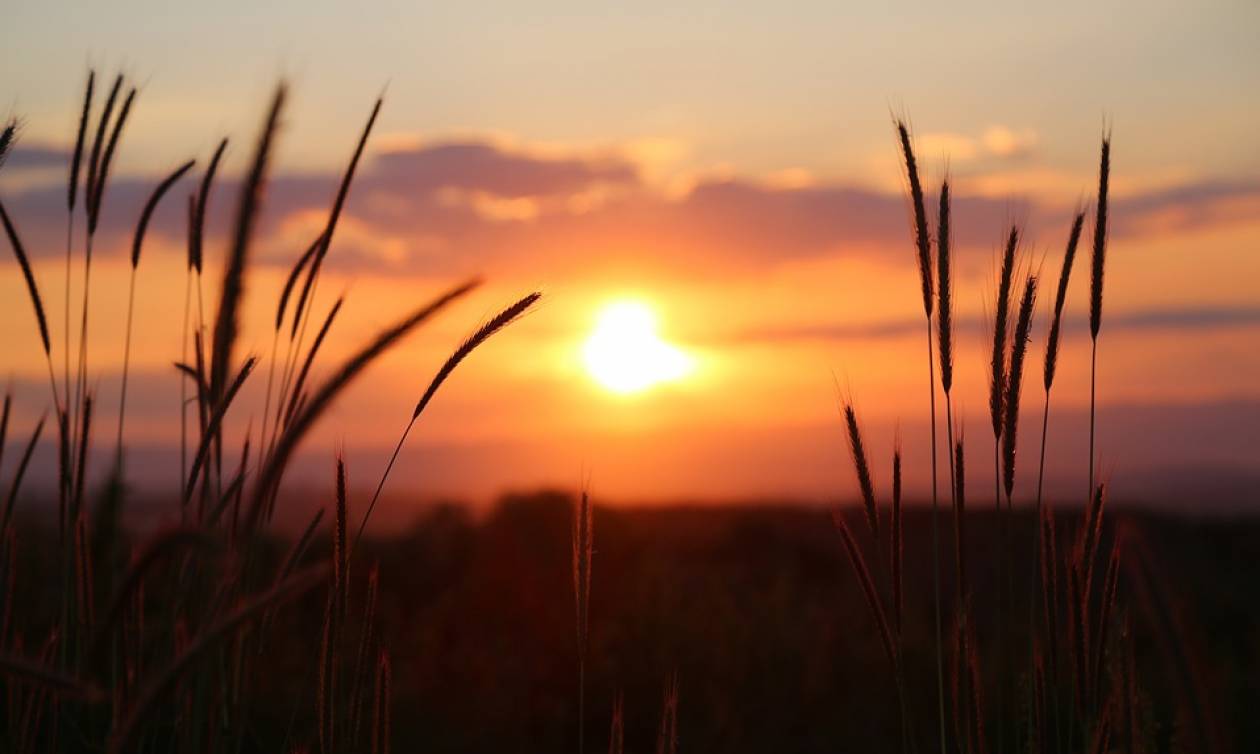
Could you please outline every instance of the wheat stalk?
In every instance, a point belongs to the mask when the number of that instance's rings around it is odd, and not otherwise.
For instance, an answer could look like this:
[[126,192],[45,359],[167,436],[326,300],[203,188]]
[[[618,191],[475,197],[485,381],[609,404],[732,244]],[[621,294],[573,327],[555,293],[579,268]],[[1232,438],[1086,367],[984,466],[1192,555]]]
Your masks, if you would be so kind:
[[840,511],[836,510],[832,512],[833,523],[839,534],[857,576],[872,615],[875,620],[884,649],[891,663],[895,666],[897,662],[896,650],[884,611],[865,559]]
[[951,296],[952,292],[951,269],[950,187],[948,177],[942,182],[939,198],[939,216],[937,228],[937,274],[938,278],[937,317],[941,385],[948,401],[952,386],[953,370],[952,343],[952,315]]
[[932,283],[932,265],[930,249],[931,244],[926,215],[924,197],[918,173],[917,164],[908,128],[904,122],[899,120],[896,125],[902,153],[906,168],[913,209],[915,240],[925,316],[931,319],[933,294]]
[[1000,438],[1003,422],[1003,413],[1007,371],[1006,360],[1010,310],[1010,295],[1020,233],[1017,226],[1012,226],[1009,232],[1002,256],[994,318],[993,337],[990,362],[989,399],[990,415],[995,441]]
[[934,366],[932,336],[932,306],[933,286],[929,235],[923,195],[910,133],[904,121],[897,120],[896,128],[910,191],[917,264],[921,287],[926,325],[930,420],[930,444],[932,479],[932,561],[938,708],[939,738],[942,754],[946,754],[944,665],[941,606],[937,437]]
[[12,147],[16,141],[19,128],[19,121],[14,117],[9,120],[0,130],[0,167],[2,167]]
[[867,521],[877,545],[879,541],[879,525],[878,512],[868,460],[855,410],[851,403],[846,402],[843,409],[846,426],[846,433]]
[[[1062,330],[1062,319],[1069,282],[1084,220],[1084,211],[1078,211],[1074,217],[1065,251],[1053,306],[1051,323],[1048,331],[1043,370],[1044,400],[1039,451],[1038,472],[1033,538],[1033,561],[1030,571],[1030,595],[1036,592],[1038,574],[1041,580],[1041,607],[1043,614],[1038,624],[1034,599],[1030,601],[1030,639],[1036,639],[1036,629],[1039,624],[1045,634],[1045,647],[1048,652],[1048,672],[1055,678],[1058,670],[1056,556],[1054,552],[1054,510],[1043,498],[1050,398],[1051,390],[1056,374],[1059,348]],[[1052,694],[1050,700],[1054,714],[1056,732],[1058,728],[1058,711],[1057,694]],[[1041,663],[1039,650],[1033,646],[1032,651],[1035,663]]]
[[1093,245],[1091,258],[1090,314],[1091,352],[1090,407],[1089,472],[1089,488],[1092,493],[1094,487],[1096,375],[1097,371],[1097,344],[1101,323],[1108,221],[1108,194],[1110,167],[1110,131],[1103,135],[1100,162],[1098,196],[1095,215]]
[[1020,396],[1025,359],[1030,334],[1037,291],[1037,276],[1029,275],[1025,281],[1011,346],[1011,357],[1004,399],[1004,424],[1002,434],[1003,466],[1003,482],[1009,511],[1014,483]]
[[[1020,234],[1019,227],[1012,225],[1007,235],[1001,258],[990,355],[989,404],[993,438],[994,506],[999,518],[999,542],[997,564],[997,578],[999,585],[996,613],[998,654],[999,662],[998,673],[1000,685],[1005,683],[1006,630],[1003,617],[1006,598],[1002,585],[1006,583],[1008,540],[1006,532],[1009,515],[1003,516],[1000,448],[1005,417],[1005,404],[1008,376],[1007,353],[1010,328],[1011,292]],[[998,725],[997,738],[1000,749],[1004,738],[1002,707],[1005,695],[998,694]]]

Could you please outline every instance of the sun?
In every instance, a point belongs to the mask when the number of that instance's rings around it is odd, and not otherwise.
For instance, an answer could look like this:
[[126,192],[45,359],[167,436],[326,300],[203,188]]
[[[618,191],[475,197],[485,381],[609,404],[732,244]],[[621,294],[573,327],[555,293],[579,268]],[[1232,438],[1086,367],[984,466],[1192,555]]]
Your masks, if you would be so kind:
[[657,320],[655,314],[646,304],[635,301],[622,301],[607,305],[597,316],[595,328],[583,346],[583,358],[587,371],[600,385],[617,394],[630,394],[643,391],[660,383],[677,380],[689,375],[694,370],[694,359],[680,349],[662,340],[657,333]]

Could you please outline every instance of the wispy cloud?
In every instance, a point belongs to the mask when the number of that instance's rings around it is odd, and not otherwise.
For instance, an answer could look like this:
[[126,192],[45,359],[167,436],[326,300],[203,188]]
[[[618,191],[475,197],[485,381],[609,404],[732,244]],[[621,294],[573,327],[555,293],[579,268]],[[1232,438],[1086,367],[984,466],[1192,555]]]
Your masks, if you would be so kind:
[[[1166,332],[1217,331],[1229,328],[1260,328],[1260,307],[1181,307],[1109,312],[1107,322],[1108,331],[1151,332]],[[921,318],[908,318],[873,322],[817,323],[761,328],[749,328],[717,336],[715,340],[724,344],[813,340],[835,341],[879,340],[922,336],[923,322]],[[958,333],[977,336],[985,334],[992,325],[987,319],[972,316],[955,318],[955,328]],[[1068,314],[1065,318],[1065,333],[1068,337],[1087,335],[1087,317]]]
[[954,161],[965,162],[979,159],[1006,160],[1025,158],[1031,156],[1039,140],[1037,132],[1029,127],[1016,129],[1000,124],[994,124],[975,135],[947,132],[927,132],[917,137],[919,153],[930,158],[942,157]]
[[[350,231],[338,237],[328,264],[347,268],[444,273],[456,268],[533,269],[553,275],[589,266],[594,258],[668,268],[700,268],[728,274],[767,269],[787,261],[832,256],[891,260],[903,253],[907,230],[904,199],[898,193],[801,178],[762,181],[736,175],[702,180],[678,196],[645,182],[631,152],[539,150],[488,141],[463,140],[393,147],[369,160],[352,191],[344,227]],[[1123,240],[1250,221],[1260,205],[1260,181],[1198,181],[1119,198],[1114,201],[1112,239]],[[305,245],[318,231],[338,178],[334,173],[284,173],[271,182],[262,225],[264,257],[278,260]],[[1065,209],[1029,198],[1013,200],[963,192],[955,198],[956,242],[962,255],[990,250],[1013,217],[1028,224],[1032,239],[1066,225]],[[59,183],[20,187],[6,198],[36,254],[58,248],[64,221],[64,191]],[[155,177],[121,176],[111,188],[101,234],[101,253],[123,246]],[[973,140],[978,150],[1010,157],[1035,145],[1035,135],[995,126]],[[151,232],[181,243],[184,219],[175,201],[159,210]],[[235,183],[230,178],[218,186],[210,223],[211,233],[228,223]],[[14,155],[16,165],[43,166],[59,164],[58,150],[29,146]]]

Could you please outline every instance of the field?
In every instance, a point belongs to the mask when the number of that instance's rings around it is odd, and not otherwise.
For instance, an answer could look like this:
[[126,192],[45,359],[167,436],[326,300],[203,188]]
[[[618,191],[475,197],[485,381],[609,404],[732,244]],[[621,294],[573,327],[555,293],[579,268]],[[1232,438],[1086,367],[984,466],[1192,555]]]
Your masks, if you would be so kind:
[[[883,459],[864,440],[861,407],[843,395],[837,429],[849,445],[855,504],[825,510],[791,507],[603,507],[587,492],[506,498],[482,520],[457,507],[432,508],[410,530],[389,539],[360,539],[405,441],[447,380],[490,338],[504,338],[543,295],[531,292],[481,321],[426,382],[383,475],[370,490],[347,490],[341,458],[325,506],[290,533],[272,525],[288,501],[281,485],[292,457],[338,396],[382,354],[481,282],[475,277],[435,295],[337,364],[325,365],[319,353],[343,300],[315,314],[320,273],[382,103],[371,111],[318,236],[296,257],[276,310],[270,354],[241,358],[238,338],[256,224],[266,205],[269,170],[288,92],[278,85],[256,137],[221,271],[203,257],[205,211],[225,141],[203,167],[189,161],[156,185],[135,230],[116,453],[103,485],[89,483],[89,448],[114,440],[101,434],[88,356],[92,250],[115,152],[137,93],[120,75],[106,93],[89,77],[67,193],[66,269],[83,269],[82,319],[50,315],[52,280],[37,281],[22,241],[21,220],[0,206],[6,238],[23,276],[43,352],[30,360],[48,374],[51,409],[28,439],[9,439],[7,398],[0,438],[13,479],[0,522],[0,742],[7,751],[596,751],[693,751],[1222,752],[1260,747],[1260,728],[1249,712],[1260,704],[1260,610],[1253,603],[1260,529],[1254,521],[1198,521],[1112,508],[1094,444],[1094,382],[1104,317],[1111,136],[1104,130],[1094,200],[1079,206],[1048,264],[1034,265],[1012,224],[997,264],[986,427],[964,438],[954,414],[952,192],[948,174],[935,191],[921,185],[911,131],[902,120],[893,124],[911,218],[904,261],[917,267],[922,296],[935,499],[901,500],[901,447]],[[129,498],[124,424],[135,282],[150,215],[174,184],[203,169],[188,205],[188,247],[180,379],[186,390],[180,496],[168,502],[178,526],[140,527]],[[1037,461],[1043,465],[1066,291],[1079,246],[1078,274],[1089,277],[1090,373],[1089,500],[1043,499]],[[43,503],[21,487],[32,450],[44,434],[55,439],[59,459],[55,497]],[[261,422],[237,444],[224,427],[244,383],[266,382]],[[221,279],[204,319],[190,304],[204,266]],[[1041,427],[1042,448],[1015,447],[1021,420]],[[1040,294],[1049,336],[1032,344]],[[1024,471],[1020,493],[1035,506],[1013,506],[1017,463]],[[20,134],[15,121],[4,130],[0,159]]]
[[[680,749],[699,751],[799,751],[874,750],[898,735],[893,689],[882,669],[876,635],[824,510],[777,506],[761,508],[596,509],[597,551],[592,575],[589,750],[604,750],[613,698],[624,693],[627,749],[648,750],[656,741],[665,684],[671,673],[678,674]],[[458,509],[435,510],[399,539],[373,545],[381,561],[382,611],[397,669],[396,708],[415,712],[395,717],[398,750],[426,747],[442,751],[565,750],[573,747],[575,670],[568,552],[571,499],[554,495],[506,499],[485,521],[472,522]],[[1149,706],[1145,712],[1155,750],[1196,750],[1186,683],[1199,693],[1205,723],[1222,751],[1248,751],[1260,743],[1260,729],[1250,712],[1260,701],[1260,615],[1247,596],[1260,572],[1260,526],[1250,521],[1196,521],[1120,513],[1121,524],[1142,540],[1157,599],[1135,599],[1131,609],[1142,630],[1132,638]],[[933,702],[931,610],[920,598],[908,606],[906,634],[909,684],[918,690],[913,709],[928,710]],[[990,561],[996,521],[992,515],[975,515],[970,548],[979,564]],[[907,552],[930,552],[927,513],[917,507],[907,518]],[[907,566],[907,592],[926,595],[932,581],[929,563],[916,557]],[[993,601],[976,604],[980,638],[992,631]],[[317,647],[293,654],[292,679]],[[995,585],[981,575],[975,593],[992,595]],[[916,748],[928,751],[932,738],[923,730]],[[305,620],[318,621],[318,605],[311,603]],[[1192,662],[1179,668],[1181,652]]]
[[[847,750],[874,751],[898,734],[893,689],[883,670],[876,633],[824,510],[778,505],[759,507],[595,508],[597,543],[592,579],[588,749],[601,752],[607,744],[613,699],[624,696],[626,747],[649,751],[656,743],[665,683],[676,671],[679,685],[679,749],[684,750],[832,752],[842,740]],[[576,666],[570,564],[571,496],[556,493],[504,498],[489,515],[475,520],[463,506],[434,507],[396,538],[365,541],[364,563],[379,563],[381,644],[390,647],[394,669],[394,749],[461,752],[573,750],[576,726]],[[1248,598],[1260,571],[1260,526],[1250,520],[1199,520],[1122,511],[1116,518],[1141,539],[1159,599],[1137,599],[1131,610],[1146,628],[1132,638],[1144,688],[1153,750],[1197,751],[1189,694],[1195,694],[1218,751],[1249,751],[1260,742],[1260,727],[1250,712],[1260,701],[1260,614]],[[324,600],[313,595],[280,614],[252,706],[250,750],[276,751],[285,740],[307,743],[316,722],[313,658],[318,656]],[[930,603],[918,599],[908,605],[906,637],[916,709],[931,708],[933,683]],[[907,516],[907,552],[926,553],[930,547],[926,510],[914,507]],[[971,545],[978,561],[991,559],[995,517],[975,513]],[[56,608],[36,580],[22,580],[18,598],[27,615]],[[916,595],[930,590],[930,563],[912,556],[907,563],[907,591]],[[45,548],[31,548],[18,566],[25,573],[48,571],[37,555]],[[982,636],[992,631],[993,602],[977,605]],[[362,594],[368,575],[361,569],[350,574],[357,594]],[[327,556],[331,543],[322,535],[311,556]],[[931,746],[926,728],[917,742],[921,751]],[[978,594],[993,594],[989,581],[977,583]],[[1060,521],[1068,528],[1079,510]]]

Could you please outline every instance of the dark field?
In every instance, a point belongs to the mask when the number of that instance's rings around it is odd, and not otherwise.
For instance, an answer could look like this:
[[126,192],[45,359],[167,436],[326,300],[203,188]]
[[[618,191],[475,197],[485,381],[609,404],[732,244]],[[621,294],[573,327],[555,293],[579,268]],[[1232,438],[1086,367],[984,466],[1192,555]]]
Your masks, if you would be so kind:
[[[655,745],[666,678],[678,671],[680,751],[885,751],[898,737],[894,688],[861,592],[825,510],[768,507],[595,509],[588,694],[588,751],[604,750],[614,692],[623,691],[627,750],[648,751]],[[576,658],[570,539],[571,501],[557,494],[505,499],[481,522],[456,507],[434,508],[396,538],[370,542],[351,566],[351,616],[359,613],[370,563],[380,563],[379,625],[393,661],[394,751],[496,752],[576,750]],[[1256,603],[1260,566],[1260,523],[1250,520],[1196,520],[1148,515],[1117,508],[1108,529],[1125,531],[1118,614],[1132,618],[1135,656],[1149,738],[1161,750],[1198,751],[1203,736],[1220,751],[1256,751],[1260,746],[1260,610]],[[284,610],[263,647],[257,674],[262,687],[252,704],[257,715],[245,749],[276,751],[288,730],[312,731],[324,595],[317,592]],[[922,751],[930,751],[934,698],[928,511],[913,508],[906,514],[906,673]],[[971,515],[968,543],[981,666],[994,688],[993,604],[994,515],[978,510]],[[1024,635],[1031,518],[1015,515],[1017,634]],[[1079,512],[1059,516],[1061,537],[1075,526]],[[306,557],[326,557],[326,537]],[[1023,684],[1026,661],[1017,664],[1016,683]],[[26,545],[23,560],[39,555]],[[952,563],[952,546],[941,555]]]

